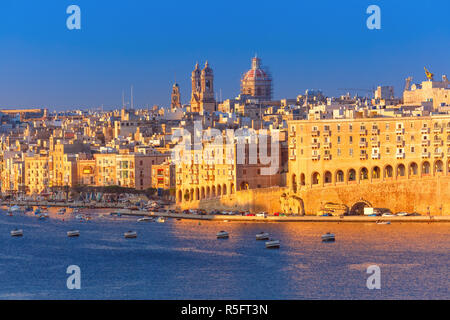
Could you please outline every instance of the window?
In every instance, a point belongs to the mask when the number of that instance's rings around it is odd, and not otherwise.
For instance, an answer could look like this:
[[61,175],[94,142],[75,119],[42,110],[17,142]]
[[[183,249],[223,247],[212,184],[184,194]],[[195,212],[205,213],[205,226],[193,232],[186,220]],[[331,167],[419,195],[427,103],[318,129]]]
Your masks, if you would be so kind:
[[349,155],[352,156],[353,156],[353,150],[351,147],[349,150]]
[[341,139],[339,135],[337,138],[337,143],[340,144],[341,143]]
[[337,150],[337,155],[340,156],[341,154],[341,150],[339,147]]
[[353,141],[353,136],[350,136],[349,139],[349,140],[350,145]]
[[415,151],[415,147],[413,146],[411,146],[410,151],[412,153],[416,152]]
[[386,135],[386,141],[390,141],[390,136],[388,135]]

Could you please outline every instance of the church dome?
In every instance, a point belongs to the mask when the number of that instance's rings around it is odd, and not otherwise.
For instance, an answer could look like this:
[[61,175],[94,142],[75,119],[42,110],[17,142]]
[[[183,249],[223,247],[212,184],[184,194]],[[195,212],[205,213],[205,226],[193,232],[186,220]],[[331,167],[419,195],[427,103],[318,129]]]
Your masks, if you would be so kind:
[[260,67],[260,59],[256,57],[255,57],[253,58],[252,59],[252,68],[244,74],[243,80],[248,81],[262,81],[269,80],[269,78],[265,71]]

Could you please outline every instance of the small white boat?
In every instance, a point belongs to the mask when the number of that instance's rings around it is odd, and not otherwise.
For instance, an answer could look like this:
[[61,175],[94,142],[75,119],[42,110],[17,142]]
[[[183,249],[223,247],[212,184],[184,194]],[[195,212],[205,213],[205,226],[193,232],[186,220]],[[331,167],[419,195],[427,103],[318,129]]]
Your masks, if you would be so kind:
[[406,212],[400,212],[395,214],[398,216],[407,216],[410,214]]
[[78,220],[84,220],[85,218],[85,216],[81,214],[79,214],[74,217]]
[[12,237],[19,237],[23,236],[23,230],[21,229],[14,229],[16,230],[12,230],[10,233]]
[[137,219],[137,222],[152,222],[154,219],[151,217],[145,217]]
[[260,234],[256,234],[256,240],[269,240],[269,233],[263,232],[258,233]]
[[68,237],[76,237],[80,236],[80,231],[78,230],[71,230],[73,231],[68,231],[67,234]]
[[322,241],[325,242],[331,242],[335,241],[335,235],[329,232],[325,233],[327,234],[322,235]]
[[376,224],[385,225],[389,225],[390,223],[390,221],[382,221],[378,220],[380,221],[376,221]]
[[124,235],[125,238],[137,238],[137,232],[135,231],[127,231],[129,232],[125,232]]
[[158,217],[156,221],[156,222],[160,223],[164,223],[165,222],[165,218],[163,217]]
[[48,213],[41,213],[40,215],[39,213],[38,219],[43,220],[47,218],[48,218]]
[[16,205],[12,206],[7,210],[10,212],[16,212],[21,211],[21,210],[20,206]]
[[57,213],[58,215],[62,215],[66,213],[66,209],[64,208],[62,208],[58,210]]
[[279,248],[280,246],[280,242],[279,240],[275,240],[271,239],[265,243],[266,248]]
[[219,239],[225,239],[229,238],[229,236],[228,232],[224,231],[221,231],[216,234],[218,240]]

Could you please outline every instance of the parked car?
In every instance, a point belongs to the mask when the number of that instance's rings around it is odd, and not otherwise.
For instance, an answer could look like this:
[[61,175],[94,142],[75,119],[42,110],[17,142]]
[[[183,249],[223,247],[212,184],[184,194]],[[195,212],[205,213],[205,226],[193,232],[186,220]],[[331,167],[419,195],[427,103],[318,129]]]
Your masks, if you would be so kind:
[[246,216],[255,216],[255,214],[253,213],[247,213]]
[[261,212],[255,215],[259,217],[265,217],[263,218],[267,217],[267,212]]

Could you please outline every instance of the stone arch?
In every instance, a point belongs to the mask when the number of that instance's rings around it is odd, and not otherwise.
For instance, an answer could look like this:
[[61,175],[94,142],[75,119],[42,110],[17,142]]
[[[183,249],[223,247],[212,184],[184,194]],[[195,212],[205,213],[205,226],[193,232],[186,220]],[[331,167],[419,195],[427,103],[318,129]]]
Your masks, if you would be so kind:
[[223,184],[222,190],[222,194],[225,195],[227,195],[227,185],[225,184]]
[[444,172],[444,166],[442,161],[441,160],[437,160],[434,162],[433,171],[435,175],[442,175]]
[[406,175],[406,170],[404,164],[398,164],[396,170],[396,176],[399,177],[405,177]]
[[195,189],[195,200],[200,200],[200,191],[198,187]]
[[208,200],[211,196],[211,193],[210,186],[207,186],[206,189],[206,197]]
[[292,178],[291,183],[293,193],[297,193],[297,187],[296,174],[293,174],[291,180]]
[[200,200],[206,199],[205,198],[205,190],[204,186],[201,187]]
[[189,193],[190,195],[190,201],[193,201],[194,199],[194,190],[192,187]]
[[411,162],[408,167],[408,172],[409,176],[418,176],[418,166],[416,162]]
[[393,167],[390,165],[386,165],[384,168],[383,173],[384,171],[384,178],[393,178]]
[[190,201],[191,198],[189,190],[185,190],[184,192],[184,196],[183,201],[187,202]]
[[363,215],[365,206],[366,207],[372,207],[372,205],[369,201],[362,199],[360,199],[352,205],[350,210],[349,213],[351,215]]
[[219,198],[222,194],[222,189],[220,183],[217,187],[217,196],[219,196]]
[[421,168],[421,172],[422,176],[425,175],[430,175],[431,173],[430,167],[430,163],[427,161],[423,161],[425,162],[422,162]]
[[332,183],[332,173],[329,171],[325,171],[324,176],[324,182],[325,184],[329,184]]
[[372,169],[372,179],[380,179],[381,177],[381,170],[378,166],[374,166]]
[[356,170],[352,168],[348,170],[347,179],[348,182],[356,181]]
[[366,167],[362,167],[359,172],[359,176],[360,180],[367,180],[369,179],[369,175],[368,170]]
[[177,195],[177,202],[180,203],[183,201],[183,195],[182,190],[178,190]]
[[303,173],[301,173],[300,178],[300,184],[301,186],[305,186],[306,185],[306,181],[305,174]]
[[320,174],[318,172],[314,172],[312,175],[311,184],[314,185],[319,185],[320,183]]
[[240,190],[247,190],[249,189],[249,185],[247,181],[242,181],[240,185]]
[[336,171],[335,176],[335,180],[338,184],[339,183],[345,182],[344,172],[340,169]]
[[216,197],[217,196],[216,191],[216,187],[213,185],[211,188],[211,195],[212,197]]
[[230,186],[230,194],[234,194],[235,192],[235,188],[234,183],[231,183]]

